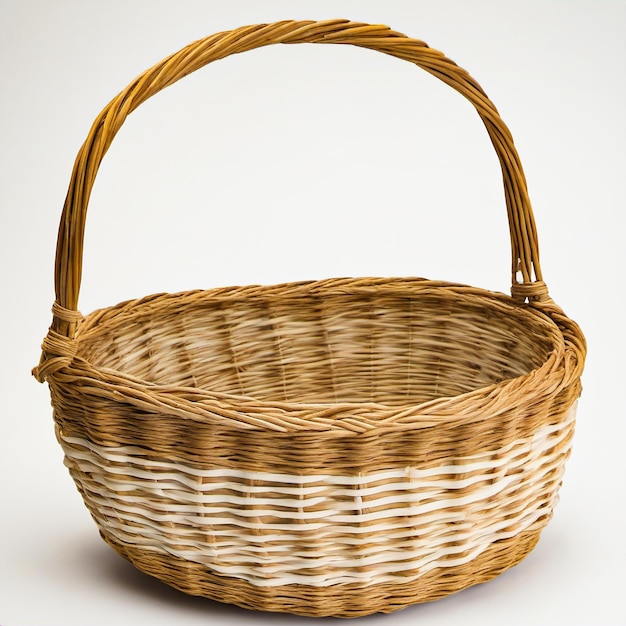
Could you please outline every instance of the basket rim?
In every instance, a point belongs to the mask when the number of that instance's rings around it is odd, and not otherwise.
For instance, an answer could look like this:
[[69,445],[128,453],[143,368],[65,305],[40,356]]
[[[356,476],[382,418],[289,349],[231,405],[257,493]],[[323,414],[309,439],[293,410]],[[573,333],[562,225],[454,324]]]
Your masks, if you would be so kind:
[[[378,429],[428,428],[444,421],[448,425],[454,420],[464,423],[485,419],[485,415],[496,415],[505,409],[502,398],[510,392],[518,396],[520,388],[537,382],[542,388],[567,385],[570,381],[561,368],[568,346],[560,325],[545,310],[534,304],[521,303],[509,295],[461,284],[410,277],[406,278],[347,278],[236,287],[225,287],[169,293],[154,294],[96,310],[83,317],[76,334],[78,352],[65,374],[99,380],[108,395],[114,393],[116,388],[125,388],[124,399],[140,406],[152,405],[150,409],[187,419],[224,424],[224,420],[231,422],[234,427],[282,431],[336,430],[342,432],[371,432]],[[154,383],[116,369],[101,367],[81,357],[80,344],[107,324],[127,320],[134,316],[144,314],[151,303],[184,299],[188,305],[198,300],[220,302],[240,302],[280,296],[286,301],[306,295],[313,296],[347,295],[442,296],[442,288],[447,295],[453,294],[463,303],[476,304],[476,300],[532,319],[545,329],[544,335],[552,345],[543,364],[525,374],[453,396],[435,398],[416,404],[393,405],[371,402],[308,403],[295,401],[258,399],[251,396],[213,391],[207,389]],[[479,398],[483,399],[487,413],[482,415],[459,415],[459,407],[472,405]],[[264,409],[283,417],[270,424],[261,418]]]

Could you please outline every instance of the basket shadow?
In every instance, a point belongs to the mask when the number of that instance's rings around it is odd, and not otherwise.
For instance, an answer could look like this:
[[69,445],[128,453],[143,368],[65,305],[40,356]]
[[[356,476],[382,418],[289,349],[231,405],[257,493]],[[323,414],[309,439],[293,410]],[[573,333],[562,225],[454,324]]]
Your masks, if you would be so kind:
[[[73,543],[73,550],[79,553],[75,556],[83,562],[95,565],[91,568],[90,575],[96,583],[114,592],[118,590],[120,594],[138,603],[144,603],[186,616],[201,619],[221,619],[225,625],[240,626],[245,623],[266,624],[306,624],[340,622],[346,624],[346,619],[330,617],[306,617],[295,615],[250,610],[200,597],[188,595],[137,569],[102,541],[92,539],[83,541],[77,551],[77,544]],[[526,567],[515,567],[487,583],[470,587],[433,602],[414,605],[387,616],[377,613],[349,620],[364,624],[380,623],[381,616],[392,624],[402,613],[402,619],[433,619],[444,611],[454,616],[490,601],[487,596],[495,597],[513,587],[519,586],[520,580],[532,575],[534,569],[543,567],[546,556],[537,551],[527,562]]]
[[[140,571],[100,540],[91,537],[78,544],[74,542],[72,549],[80,561],[91,565],[89,574],[97,584],[133,600],[191,617],[221,619],[226,624],[240,625],[248,622],[258,624],[306,624],[339,622],[346,623],[345,619],[329,617],[310,617],[250,610],[200,597],[188,595],[169,586],[157,579]],[[408,607],[385,618],[389,623],[397,623],[393,617],[401,613],[404,618],[428,620],[443,612],[456,615],[479,606],[502,594],[507,595],[514,589],[525,585],[525,580],[533,578],[537,571],[562,558],[562,552],[568,549],[569,541],[557,533],[552,533],[551,542],[540,542],[538,549],[525,559],[523,565],[514,567],[489,582],[470,587],[433,602],[429,602]],[[355,618],[360,624],[380,623],[381,613]]]
[[[202,597],[188,595],[169,586],[157,579],[140,571],[103,542],[90,540],[85,542],[80,549],[80,558],[89,563],[97,563],[92,572],[93,577],[101,584],[112,590],[118,589],[122,594],[136,598],[137,602],[143,602],[188,616],[196,616],[201,619],[212,618],[219,618],[226,624],[232,624],[238,626],[248,622],[258,624],[313,624],[337,622],[346,624],[346,619],[331,617],[307,617],[287,614],[248,610],[234,605],[225,604]],[[451,610],[460,603],[469,606],[476,602],[484,601],[483,593],[484,585],[476,585],[434,602],[414,605],[399,612],[406,616],[410,614],[412,619],[433,617],[432,611],[439,613],[447,605]],[[380,618],[384,617],[380,612],[370,615],[356,618],[348,621],[363,623],[379,623]],[[509,578],[515,576],[514,569],[507,573]],[[387,620],[393,620],[393,616],[386,616]]]
[[81,558],[90,563],[98,563],[92,574],[110,589],[118,589],[127,596],[134,596],[139,601],[175,611],[188,616],[219,618],[226,624],[230,623],[240,625],[248,619],[258,624],[288,624],[319,623],[320,619],[327,623],[344,621],[337,618],[309,618],[286,614],[247,610],[233,605],[225,604],[201,597],[188,595],[169,586],[157,579],[140,571],[104,543],[88,541],[81,548]]

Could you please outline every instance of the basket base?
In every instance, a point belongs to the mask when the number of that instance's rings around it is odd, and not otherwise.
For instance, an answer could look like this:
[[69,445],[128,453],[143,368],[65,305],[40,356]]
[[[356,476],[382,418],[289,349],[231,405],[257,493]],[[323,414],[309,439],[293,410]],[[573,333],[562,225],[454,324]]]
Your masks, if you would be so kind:
[[522,561],[537,544],[542,529],[519,533],[513,538],[496,542],[476,558],[464,565],[446,570],[434,570],[417,579],[403,583],[386,583],[374,585],[347,584],[321,588],[297,584],[274,587],[257,587],[242,580],[215,574],[203,565],[136,547],[122,544],[101,533],[105,541],[138,569],[185,593],[253,610],[288,613],[305,616],[354,618],[377,613],[390,613],[414,604],[436,600],[474,585],[488,581]]

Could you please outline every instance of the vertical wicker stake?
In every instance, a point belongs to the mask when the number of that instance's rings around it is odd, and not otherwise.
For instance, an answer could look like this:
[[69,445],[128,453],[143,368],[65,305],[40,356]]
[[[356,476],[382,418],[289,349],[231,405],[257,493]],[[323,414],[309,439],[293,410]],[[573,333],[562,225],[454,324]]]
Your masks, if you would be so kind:
[[[56,295],[52,323],[35,376],[49,382],[58,437],[71,474],[104,539],[140,569],[185,592],[251,608],[308,615],[358,616],[431,600],[487,580],[517,563],[532,549],[551,516],[569,452],[585,351],[583,333],[549,297],[541,275],[536,231],[522,167],[508,129],[479,85],[460,67],[424,43],[383,27],[332,19],[326,22],[294,21],[244,27],[195,42],[138,77],[100,113],[77,157],[60,225],[56,261]],[[283,285],[242,287],[150,296],[82,316],[77,310],[82,264],[83,234],[89,197],[100,163],[127,115],[155,93],[214,60],[271,43],[354,44],[410,61],[447,83],[473,104],[484,123],[501,163],[512,247],[512,297],[462,285],[418,279],[340,279]]]

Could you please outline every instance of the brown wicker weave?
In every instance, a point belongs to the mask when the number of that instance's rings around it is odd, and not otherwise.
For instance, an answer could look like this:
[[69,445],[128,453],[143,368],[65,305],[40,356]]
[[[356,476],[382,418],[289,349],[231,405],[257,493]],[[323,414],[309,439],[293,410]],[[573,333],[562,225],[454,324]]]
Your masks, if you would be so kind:
[[[531,550],[551,516],[569,452],[585,351],[583,333],[550,298],[540,270],[536,231],[522,168],[508,129],[481,88],[464,70],[424,43],[380,26],[336,20],[323,22],[293,21],[244,27],[195,42],[138,77],[99,114],[77,158],[60,225],[56,262],[56,296],[52,323],[35,376],[49,382],[58,436],[71,474],[105,540],[140,569],[186,592],[251,608],[308,615],[358,616],[435,599],[491,578],[520,561]],[[369,48],[413,62],[457,90],[474,105],[486,127],[502,167],[512,246],[512,297],[467,286],[412,278],[362,278],[153,295],[82,316],[77,309],[81,272],[84,224],[89,197],[100,163],[126,116],[152,95],[211,61],[271,43],[343,43]]]

